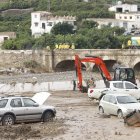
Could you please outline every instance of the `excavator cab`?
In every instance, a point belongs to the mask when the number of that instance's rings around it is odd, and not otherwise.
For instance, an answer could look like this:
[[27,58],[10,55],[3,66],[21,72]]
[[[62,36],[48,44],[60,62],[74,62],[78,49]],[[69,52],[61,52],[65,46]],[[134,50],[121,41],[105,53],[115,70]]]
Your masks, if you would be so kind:
[[135,84],[136,86],[135,74],[133,69],[132,68],[118,67],[120,68],[116,68],[114,74],[114,76],[113,80],[117,81],[121,80],[122,81],[129,81]]

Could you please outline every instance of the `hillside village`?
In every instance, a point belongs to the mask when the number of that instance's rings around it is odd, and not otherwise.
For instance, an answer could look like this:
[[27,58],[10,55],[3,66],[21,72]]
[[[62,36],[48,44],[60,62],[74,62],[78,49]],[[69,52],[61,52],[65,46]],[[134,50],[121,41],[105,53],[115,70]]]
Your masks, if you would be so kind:
[[[99,7],[105,8],[104,14],[102,14],[103,11],[100,11],[101,13],[92,13],[88,15],[78,15],[77,17],[75,13],[69,12],[72,14],[57,14],[53,11],[47,12],[49,3],[45,10],[33,11],[33,9],[21,9],[24,14],[22,17],[20,16],[21,12],[17,9],[12,9],[10,13],[15,13],[18,15],[15,17],[11,17],[15,18],[16,26],[12,23],[11,19],[8,20],[10,27],[8,31],[8,29],[4,30],[6,26],[1,22],[2,25],[0,30],[1,34],[0,40],[1,44],[5,41],[3,40],[11,39],[5,42],[1,47],[6,49],[10,48],[14,50],[19,49],[28,49],[41,47],[42,48],[49,46],[52,48],[57,44],[67,43],[71,45],[71,44],[75,44],[76,49],[89,48],[113,48],[111,49],[118,48],[122,48],[122,44],[127,47],[133,45],[131,38],[133,36],[138,36],[139,34],[140,23],[139,22],[140,18],[139,9],[139,5],[127,2],[120,1],[116,1],[116,2],[108,4],[103,7],[103,5],[99,5]],[[51,29],[53,29],[54,25],[59,23],[67,23],[73,26],[69,28],[73,29],[73,33],[62,33],[56,32],[52,33]],[[81,2],[76,2],[78,5],[83,4],[84,6],[91,7],[97,4],[98,5],[98,2],[86,1]],[[1,16],[3,19],[7,17],[7,10],[1,10]],[[16,38],[10,35],[10,32],[15,32]],[[95,37],[94,35],[90,36],[90,29],[94,34],[98,32]],[[24,18],[28,18],[26,26],[21,25],[25,24]],[[46,42],[43,42],[44,38],[51,38]],[[139,38],[135,38],[135,42],[137,42],[137,46],[139,45],[138,42]],[[14,45],[17,41],[19,45]],[[85,35],[86,33],[86,38],[82,39]],[[131,42],[128,46],[129,39]],[[18,19],[21,18],[21,23]],[[34,39],[35,38],[40,36],[40,38]],[[100,33],[104,31],[104,34]],[[43,35],[44,33],[44,37],[39,35]],[[93,5],[88,5],[91,3]],[[26,30],[23,28],[26,27]],[[108,41],[105,39],[108,38]],[[52,41],[48,41],[51,39]],[[94,44],[92,40],[94,40]],[[11,42],[15,42],[14,44]]]
[[140,124],[140,52],[140,0],[0,0],[0,139],[5,140],[33,140],[98,140],[139,140]]

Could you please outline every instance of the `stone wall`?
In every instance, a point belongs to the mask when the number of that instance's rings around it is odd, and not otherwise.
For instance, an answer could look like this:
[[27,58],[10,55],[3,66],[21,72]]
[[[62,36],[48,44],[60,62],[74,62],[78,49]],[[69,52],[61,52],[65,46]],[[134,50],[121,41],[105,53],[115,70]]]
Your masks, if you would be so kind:
[[44,61],[48,61],[44,59],[45,55],[44,56],[44,51],[40,50],[42,51],[38,50],[39,51],[29,50],[24,51],[22,50],[14,51],[10,50],[12,51],[1,50],[0,53],[0,68],[22,68],[22,67],[24,68],[25,67],[24,63],[34,60],[35,61],[41,65],[42,65],[42,66],[46,64]]
[[140,50],[118,50],[112,50],[104,49],[106,50],[96,49],[97,50],[91,49],[80,50],[76,49],[74,50],[56,50],[52,51],[48,50],[15,50],[17,51],[11,50],[1,50],[0,53],[0,69],[5,68],[23,68],[25,67],[24,63],[33,60],[35,61],[46,69],[46,71],[51,72],[56,66],[56,65],[62,61],[67,60],[74,60],[74,55],[77,54],[81,57],[85,57],[85,55],[99,56],[100,57],[104,60],[115,60],[119,61],[123,64],[128,67],[134,67],[135,65],[136,64],[140,62]]

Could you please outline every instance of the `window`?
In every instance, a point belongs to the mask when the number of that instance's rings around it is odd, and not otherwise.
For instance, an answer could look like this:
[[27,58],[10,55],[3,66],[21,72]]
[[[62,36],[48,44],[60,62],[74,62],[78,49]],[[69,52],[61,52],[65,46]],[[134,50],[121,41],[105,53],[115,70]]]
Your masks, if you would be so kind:
[[25,107],[30,107],[34,106],[34,105],[36,102],[29,98],[23,98],[23,102]]
[[129,10],[125,10],[125,12],[129,12]]
[[132,16],[130,16],[130,19],[132,19]]
[[125,19],[127,19],[126,15],[124,18]]
[[135,89],[136,86],[130,83],[126,82],[125,85],[126,89]]
[[36,28],[38,25],[38,23],[37,22],[34,23],[35,25]]
[[137,16],[137,19],[139,19],[139,16]]
[[119,83],[113,83],[113,86],[116,88],[123,89],[123,83],[121,82],[117,82]]
[[6,105],[8,101],[8,99],[2,99],[4,100],[0,100],[0,108],[4,108]]
[[130,96],[118,96],[117,99],[118,103],[121,104],[135,103],[137,103],[137,101],[134,97]]
[[14,98],[16,99],[12,99],[10,105],[13,107],[22,107],[22,103],[20,98]]
[[103,95],[103,100],[109,102],[110,95],[109,97],[109,95],[105,95],[104,97]]
[[123,11],[124,10],[120,7],[118,7],[117,9],[116,7],[116,12],[122,13]]
[[122,18],[120,15],[120,20]]
[[52,22],[48,22],[47,24],[48,26],[52,26]]
[[45,23],[42,23],[42,28],[45,29]]
[[4,41],[9,39],[8,38],[8,37],[4,37]]
[[110,96],[109,102],[115,104],[116,102],[116,98],[114,96]]
[[37,18],[37,15],[34,15],[35,18]]

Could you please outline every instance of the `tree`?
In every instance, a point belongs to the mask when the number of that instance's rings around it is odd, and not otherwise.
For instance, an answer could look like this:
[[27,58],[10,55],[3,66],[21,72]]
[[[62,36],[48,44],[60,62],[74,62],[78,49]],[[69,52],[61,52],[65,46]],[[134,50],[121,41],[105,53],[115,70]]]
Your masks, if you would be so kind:
[[98,23],[94,21],[84,20],[82,23],[82,27],[84,28],[88,28],[89,29],[94,28],[98,26]]
[[45,34],[45,40],[46,46],[50,46],[51,49],[54,49],[55,45],[55,39],[56,41],[55,37],[56,38],[53,34]]
[[60,34],[63,35],[69,34],[73,34],[73,26],[70,24],[63,22],[65,23],[60,23],[60,22],[54,26],[51,31],[51,33],[55,34],[56,35]]
[[74,43],[77,49],[81,49],[88,48],[87,44],[87,40],[86,37],[80,34],[78,35],[76,35],[74,41]]
[[64,43],[65,41],[65,36],[68,34],[73,34],[73,26],[70,24],[63,22],[65,23],[59,23],[54,26],[51,31],[51,33],[55,34],[56,35],[60,34],[63,35],[64,35]]

